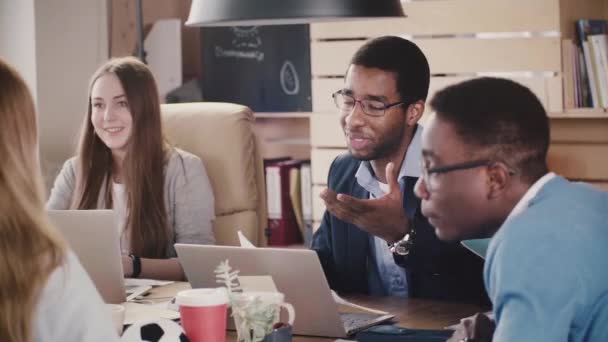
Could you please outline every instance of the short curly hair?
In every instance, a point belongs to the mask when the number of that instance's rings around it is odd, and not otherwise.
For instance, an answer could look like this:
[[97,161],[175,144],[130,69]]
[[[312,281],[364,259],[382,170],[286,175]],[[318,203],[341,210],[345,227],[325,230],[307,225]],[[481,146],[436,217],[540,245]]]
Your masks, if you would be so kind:
[[425,101],[428,94],[430,79],[430,71],[428,62],[425,56],[418,46],[409,40],[395,36],[384,36],[367,41],[355,54],[351,60],[350,65],[358,65],[370,68],[377,68],[385,71],[394,72],[397,76],[397,89],[402,100],[408,103],[412,103],[420,100]]
[[546,159],[550,138],[549,118],[541,102],[527,87],[513,81],[499,78],[485,77],[462,82],[448,87],[438,92],[430,102],[431,107],[436,113],[437,117],[452,124],[464,143],[478,150],[486,151],[487,157],[503,162],[512,168],[526,181],[531,184],[548,172]]

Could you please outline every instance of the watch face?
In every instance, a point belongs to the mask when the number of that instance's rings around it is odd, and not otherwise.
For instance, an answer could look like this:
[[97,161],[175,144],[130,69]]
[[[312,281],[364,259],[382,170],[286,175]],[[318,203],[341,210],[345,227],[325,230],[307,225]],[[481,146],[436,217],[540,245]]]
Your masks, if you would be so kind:
[[397,255],[402,255],[404,256],[409,254],[409,245],[405,246],[403,245],[397,245],[395,248],[394,253],[399,254]]
[[411,247],[413,244],[414,237],[414,233],[412,229],[412,231],[411,231],[404,236],[404,238],[399,241],[395,243],[391,249],[391,252],[396,254],[398,255],[405,256],[409,254]]

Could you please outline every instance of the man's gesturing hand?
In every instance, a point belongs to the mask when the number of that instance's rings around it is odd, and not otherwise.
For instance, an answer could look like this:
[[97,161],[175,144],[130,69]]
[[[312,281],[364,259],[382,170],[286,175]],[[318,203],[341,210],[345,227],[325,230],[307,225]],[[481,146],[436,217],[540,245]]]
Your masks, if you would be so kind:
[[360,199],[344,194],[338,194],[329,188],[324,190],[320,196],[324,201],[328,211],[343,221],[349,222],[372,234],[392,243],[400,239],[410,230],[409,225],[409,221],[405,214],[403,207],[403,195],[400,189],[393,163],[389,163],[386,167],[386,178],[388,183],[389,189],[388,193],[379,198],[371,199]]

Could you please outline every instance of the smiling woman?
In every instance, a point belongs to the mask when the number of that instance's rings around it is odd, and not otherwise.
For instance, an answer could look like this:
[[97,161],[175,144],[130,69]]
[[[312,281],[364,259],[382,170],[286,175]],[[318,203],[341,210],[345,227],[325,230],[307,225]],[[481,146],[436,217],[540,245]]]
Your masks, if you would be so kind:
[[93,76],[89,90],[88,110],[83,125],[77,156],[67,161],[55,182],[47,207],[51,209],[114,209],[120,218],[119,227],[125,276],[180,280],[185,278],[177,259],[173,244],[177,242],[184,243],[211,244],[215,242],[212,230],[212,221],[214,217],[214,196],[204,165],[198,157],[169,145],[163,137],[158,90],[152,74],[145,64],[133,57],[113,59],[101,66]]
[[93,86],[91,93],[92,110],[91,119],[95,132],[107,147],[111,149],[113,154],[124,160],[124,155],[131,132],[132,122],[132,117],[129,107],[128,101],[119,78],[113,73],[105,73],[99,77]]

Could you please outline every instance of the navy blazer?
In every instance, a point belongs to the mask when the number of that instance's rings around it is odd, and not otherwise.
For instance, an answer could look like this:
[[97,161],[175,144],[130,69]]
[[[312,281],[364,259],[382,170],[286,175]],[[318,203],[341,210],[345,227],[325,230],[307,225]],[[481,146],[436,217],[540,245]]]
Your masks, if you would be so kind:
[[[400,182],[404,198],[404,211],[416,230],[415,242],[408,257],[396,259],[397,263],[405,267],[409,293],[409,297],[459,301],[486,305],[490,303],[483,283],[483,260],[466,249],[459,243],[449,243],[441,241],[436,237],[434,229],[420,212],[420,200],[414,195],[414,188],[417,178],[405,176]],[[319,229],[315,232],[311,247],[317,253],[331,288],[342,293],[358,293],[376,295],[386,295],[375,266],[375,254],[371,247],[372,235],[352,224],[341,220],[331,214],[326,210]],[[336,158],[330,168],[327,186],[338,193],[348,194],[354,197],[365,199],[369,198],[369,192],[359,185],[355,176],[361,162],[347,153]]]

